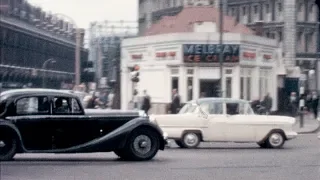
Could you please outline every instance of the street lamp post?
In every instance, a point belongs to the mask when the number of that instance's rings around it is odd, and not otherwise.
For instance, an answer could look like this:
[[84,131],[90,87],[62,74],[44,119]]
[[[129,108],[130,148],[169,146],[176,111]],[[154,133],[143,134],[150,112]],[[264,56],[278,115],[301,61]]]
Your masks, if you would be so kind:
[[80,50],[81,52],[81,32],[80,30],[73,19],[63,14],[57,13],[59,14],[54,14],[57,16],[64,17],[68,19],[72,22],[75,27],[76,33],[76,39],[75,56],[75,86],[79,86],[80,84],[80,79],[81,75],[80,72],[81,66],[80,62],[81,56]]
[[48,63],[56,63],[56,60],[51,58],[47,60],[43,63],[42,68],[44,71],[43,79],[42,80],[42,85],[44,89],[46,86],[46,82],[45,84],[46,80],[45,82],[46,75],[46,71],[45,71],[47,67]]

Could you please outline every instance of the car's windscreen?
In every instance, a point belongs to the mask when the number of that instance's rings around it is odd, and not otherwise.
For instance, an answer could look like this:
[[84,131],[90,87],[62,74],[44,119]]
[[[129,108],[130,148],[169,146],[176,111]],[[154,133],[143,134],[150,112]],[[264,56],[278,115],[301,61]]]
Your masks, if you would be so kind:
[[179,112],[179,114],[183,114],[194,113],[197,109],[198,106],[196,104],[188,103],[186,104],[185,104]]

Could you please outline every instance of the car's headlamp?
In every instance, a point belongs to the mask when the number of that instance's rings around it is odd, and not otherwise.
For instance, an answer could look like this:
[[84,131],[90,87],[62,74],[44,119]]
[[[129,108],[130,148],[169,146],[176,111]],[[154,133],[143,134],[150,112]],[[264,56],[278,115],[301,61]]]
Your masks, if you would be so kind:
[[142,117],[147,117],[147,113],[146,115],[145,111],[140,110],[139,112],[139,116]]
[[149,120],[152,122],[155,122],[156,120],[157,119],[153,116],[149,116]]

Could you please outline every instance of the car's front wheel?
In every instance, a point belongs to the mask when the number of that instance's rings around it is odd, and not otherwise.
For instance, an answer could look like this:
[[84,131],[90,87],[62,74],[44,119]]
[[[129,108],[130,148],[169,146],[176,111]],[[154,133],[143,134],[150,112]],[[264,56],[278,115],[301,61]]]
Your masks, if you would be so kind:
[[7,161],[12,160],[16,153],[17,149],[17,141],[16,139],[6,135],[7,134],[0,133],[0,161]]
[[285,142],[285,137],[282,133],[278,132],[274,132],[272,133],[268,136],[268,137],[265,142],[262,143],[258,143],[258,145],[262,148],[272,148],[277,149],[282,148]]
[[197,148],[199,146],[201,139],[199,134],[194,132],[188,132],[184,134],[182,140],[180,141],[181,143],[182,148]]
[[160,145],[160,138],[158,134],[153,130],[146,128],[140,128],[138,129],[133,131],[128,139],[124,149],[116,151],[115,152],[118,156],[125,160],[138,161],[143,161],[152,159],[157,153],[159,151]]

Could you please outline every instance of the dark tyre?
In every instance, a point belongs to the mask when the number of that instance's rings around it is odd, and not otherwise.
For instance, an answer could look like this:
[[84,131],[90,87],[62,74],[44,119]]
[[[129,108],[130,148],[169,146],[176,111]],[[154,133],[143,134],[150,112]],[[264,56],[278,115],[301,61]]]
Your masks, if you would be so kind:
[[128,139],[124,149],[121,150],[116,152],[115,153],[123,159],[125,160],[134,161],[144,161],[152,159],[157,153],[160,147],[160,138],[158,134],[158,133],[151,129],[147,128],[138,128],[131,133]]
[[182,141],[181,139],[181,143],[183,148],[197,148],[199,146],[201,139],[199,134],[194,132],[186,132],[183,136]]
[[270,148],[278,149],[283,147],[283,146],[285,142],[285,135],[284,137],[283,133],[278,132],[274,132],[272,133],[271,133],[266,141],[267,146]]
[[175,143],[181,148],[185,148],[181,141],[179,140],[175,140]]
[[262,148],[268,148],[268,144],[265,142],[261,143],[256,143]]
[[12,160],[15,155],[17,151],[17,140],[14,138],[5,134],[0,134],[0,161],[7,161]]

